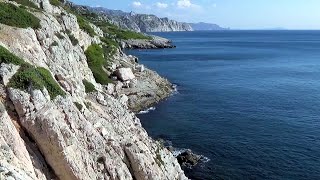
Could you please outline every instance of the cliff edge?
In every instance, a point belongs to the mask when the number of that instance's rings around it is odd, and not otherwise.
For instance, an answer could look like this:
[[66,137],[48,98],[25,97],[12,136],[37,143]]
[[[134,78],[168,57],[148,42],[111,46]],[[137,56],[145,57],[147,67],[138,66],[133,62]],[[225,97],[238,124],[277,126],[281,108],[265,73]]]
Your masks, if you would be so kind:
[[152,71],[139,64],[136,57],[126,55],[122,52],[117,40],[123,35],[128,35],[126,30],[123,34],[113,34],[110,26],[101,21],[90,21],[90,18],[77,14],[57,0],[36,0],[28,1],[24,0],[8,1],[0,0],[0,132],[0,179],[6,179],[29,180],[33,179],[46,180],[50,179],[73,180],[108,179],[112,180],[125,179],[151,179],[160,180],[187,179],[176,159],[162,144],[150,138],[133,112],[141,110],[150,103],[158,101],[171,93],[172,88],[169,82]]

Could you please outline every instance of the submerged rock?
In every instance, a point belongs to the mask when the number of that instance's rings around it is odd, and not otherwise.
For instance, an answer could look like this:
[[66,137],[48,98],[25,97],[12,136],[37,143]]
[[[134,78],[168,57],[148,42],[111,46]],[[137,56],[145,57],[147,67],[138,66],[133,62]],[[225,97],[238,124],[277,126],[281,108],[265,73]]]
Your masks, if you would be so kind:
[[202,157],[203,156],[195,154],[189,149],[188,149],[177,156],[177,159],[180,165],[189,167],[197,165],[200,161]]

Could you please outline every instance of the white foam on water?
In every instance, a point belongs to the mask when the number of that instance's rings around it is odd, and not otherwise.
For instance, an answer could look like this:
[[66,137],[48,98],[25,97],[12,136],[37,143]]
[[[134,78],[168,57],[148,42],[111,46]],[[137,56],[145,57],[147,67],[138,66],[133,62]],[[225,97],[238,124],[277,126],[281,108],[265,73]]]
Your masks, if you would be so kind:
[[153,111],[157,109],[155,107],[151,107],[145,110],[140,111],[138,114],[146,114],[150,112],[151,111]]
[[[180,154],[181,154],[189,149],[174,149],[176,150],[172,151],[172,153],[176,159]],[[211,160],[207,157],[203,155],[199,155],[200,157],[200,161],[198,162],[205,163],[206,163],[210,161]]]

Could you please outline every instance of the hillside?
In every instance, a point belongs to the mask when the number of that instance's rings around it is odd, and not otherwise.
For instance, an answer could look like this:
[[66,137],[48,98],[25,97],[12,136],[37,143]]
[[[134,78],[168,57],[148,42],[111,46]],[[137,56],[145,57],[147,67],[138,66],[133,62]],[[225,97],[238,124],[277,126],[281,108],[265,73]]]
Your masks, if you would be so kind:
[[191,31],[193,30],[191,26],[187,23],[179,22],[165,18],[160,18],[154,15],[143,14],[127,13],[122,11],[116,10],[111,10],[104,8],[98,7],[100,8],[90,8],[90,10],[98,13],[106,18],[111,22],[116,25],[125,29],[130,29],[139,32],[160,32],[183,31]]
[[189,23],[189,24],[193,29],[195,31],[208,31],[223,30],[229,30],[229,28],[225,28],[218,26],[220,25],[214,24],[201,22],[199,23]]
[[164,147],[162,143],[151,139],[134,113],[143,109],[170,95],[173,91],[172,84],[167,80],[140,64],[138,58],[124,53],[121,48],[161,48],[171,46],[169,40],[125,30],[106,22],[104,18],[92,13],[81,13],[67,4],[57,0],[16,0],[12,1],[0,0],[0,179],[9,180],[75,180],[108,179],[112,180],[129,179],[159,179],[164,180],[187,179],[178,162],[171,152]]

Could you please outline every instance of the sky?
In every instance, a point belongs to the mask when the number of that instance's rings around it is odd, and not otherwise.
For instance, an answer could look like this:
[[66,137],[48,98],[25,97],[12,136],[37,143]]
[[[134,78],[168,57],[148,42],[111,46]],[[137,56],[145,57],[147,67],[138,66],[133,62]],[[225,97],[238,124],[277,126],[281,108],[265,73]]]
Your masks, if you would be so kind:
[[229,27],[233,29],[272,29],[276,28],[293,29],[320,29],[320,0],[71,0],[77,4],[86,5],[96,7],[105,7],[109,9],[113,9],[122,10],[128,12],[132,11],[138,13],[154,14],[160,17],[166,17],[183,22],[200,22],[215,23],[223,27]]

